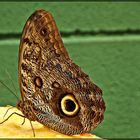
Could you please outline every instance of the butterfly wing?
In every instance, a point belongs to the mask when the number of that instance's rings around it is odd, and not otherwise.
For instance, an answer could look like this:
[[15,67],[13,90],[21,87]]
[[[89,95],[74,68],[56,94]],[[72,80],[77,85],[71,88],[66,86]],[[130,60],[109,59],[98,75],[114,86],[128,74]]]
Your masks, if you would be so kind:
[[45,125],[59,132],[70,135],[83,133],[88,132],[95,128],[103,119],[103,115],[105,110],[105,106],[104,102],[102,98],[102,92],[99,87],[92,83],[88,76],[82,71],[80,67],[73,63],[64,47],[63,43],[55,22],[51,14],[43,10],[39,10],[34,12],[28,20],[23,30],[20,46],[19,53],[19,78],[21,95],[23,101],[28,99],[32,105],[30,105],[31,110],[35,116],[36,120]]
[[[34,70],[35,73],[38,73],[40,71],[40,67],[46,68],[48,71],[49,73],[49,67],[51,71],[51,67],[52,68],[50,63],[49,62],[52,58],[54,58],[53,59],[63,55],[66,58],[64,59],[68,59],[69,57],[67,52],[65,48],[64,47],[61,37],[57,28],[54,20],[51,14],[50,13],[43,10],[38,10],[31,15],[26,24],[23,30],[21,39],[20,43],[19,56],[19,67],[18,65],[19,73],[19,81],[22,81],[20,87],[21,92],[24,96],[24,92],[26,94],[27,92],[24,87],[27,87],[28,81],[23,81],[26,80],[23,75],[29,73],[27,74],[31,74]],[[45,65],[48,61],[48,66],[46,65]]]

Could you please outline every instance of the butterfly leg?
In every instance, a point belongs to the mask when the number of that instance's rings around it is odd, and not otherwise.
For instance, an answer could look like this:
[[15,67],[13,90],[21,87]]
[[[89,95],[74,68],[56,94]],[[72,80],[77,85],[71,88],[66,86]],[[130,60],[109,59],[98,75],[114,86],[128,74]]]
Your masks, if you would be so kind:
[[4,118],[10,109],[14,108],[15,107],[11,107],[9,108],[8,108],[3,117],[3,120]]
[[22,126],[25,122],[25,118],[24,116],[23,122],[21,124]]
[[8,116],[4,121],[0,122],[0,124],[2,124],[8,120],[9,118],[15,114],[25,118],[26,117],[16,112],[14,112]]
[[35,132],[31,121],[29,119],[31,127],[33,132],[33,136],[35,137]]

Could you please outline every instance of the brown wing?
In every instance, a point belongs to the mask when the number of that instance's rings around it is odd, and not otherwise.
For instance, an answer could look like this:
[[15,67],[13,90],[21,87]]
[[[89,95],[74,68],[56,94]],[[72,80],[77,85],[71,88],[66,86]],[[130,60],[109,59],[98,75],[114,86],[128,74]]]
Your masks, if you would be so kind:
[[[27,21],[23,30],[21,39],[20,43],[19,56],[19,63],[18,67],[19,71],[19,78],[20,88],[22,96],[24,96],[25,90],[27,88],[28,84],[28,82],[26,78],[30,76],[32,71],[36,72],[37,73],[38,72],[40,67],[44,65],[44,61],[46,63],[52,58],[62,56],[66,59],[69,59],[68,53],[64,47],[60,34],[57,28],[56,24],[52,15],[48,12],[44,10],[37,10],[31,15]],[[51,65],[50,68],[51,70]]]
[[20,87],[22,98],[20,110],[24,113],[23,114],[31,120],[36,120],[45,125],[55,130],[65,134],[71,135],[88,132],[95,128],[103,119],[103,115],[105,110],[105,106],[104,102],[102,98],[102,92],[99,87],[92,83],[88,76],[80,69],[80,67],[73,63],[69,57],[67,52],[64,46],[52,15],[50,13],[43,10],[38,10],[29,18],[24,28],[21,40],[19,54],[19,77]]

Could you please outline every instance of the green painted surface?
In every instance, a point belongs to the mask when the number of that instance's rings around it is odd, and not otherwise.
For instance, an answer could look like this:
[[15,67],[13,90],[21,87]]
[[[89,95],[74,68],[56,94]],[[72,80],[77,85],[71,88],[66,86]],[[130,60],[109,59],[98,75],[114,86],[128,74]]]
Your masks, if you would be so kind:
[[43,8],[43,9],[51,11],[57,22],[57,24],[60,30],[65,31],[74,31],[75,29],[79,29],[84,31],[101,30],[112,30],[123,29],[121,30],[130,29],[135,29],[140,28],[140,15],[139,17],[140,9],[140,3],[134,2],[127,3],[125,2],[116,2],[111,3],[103,2],[102,3],[98,2],[76,2],[78,3],[72,2],[56,2],[36,3],[22,2],[16,3],[18,2],[12,3],[0,3],[0,18],[1,16],[0,23],[0,32],[6,33],[9,32],[11,33],[16,32],[21,32],[27,18],[37,9]]
[[[120,138],[136,138],[140,137],[140,107],[139,109],[140,101],[140,73],[139,75],[140,67],[140,35],[138,34],[132,36],[128,35],[120,36],[72,36],[74,37],[63,38],[66,47],[71,57],[76,64],[80,65],[83,70],[88,74],[95,83],[101,87],[104,93],[104,97],[106,104],[106,109],[104,122],[93,131],[93,133],[101,137]],[[27,19],[34,10],[39,8],[43,8],[52,12],[61,31],[73,31],[77,29],[88,31],[101,30],[124,30],[128,28],[133,29],[140,29],[140,20],[139,16],[140,10],[140,3],[88,3],[70,3],[66,2],[60,3],[24,3],[19,3],[0,3],[0,14],[1,18],[0,23],[0,33],[20,33]],[[13,82],[20,97],[18,85],[18,73],[17,69],[18,59],[18,53],[19,39],[11,40],[7,38],[6,40],[0,40],[0,79],[9,87],[14,90],[12,83]],[[4,87],[0,83],[0,105],[4,106],[8,104],[12,105],[16,105],[16,98]],[[11,82],[6,71],[10,74],[13,80]]]

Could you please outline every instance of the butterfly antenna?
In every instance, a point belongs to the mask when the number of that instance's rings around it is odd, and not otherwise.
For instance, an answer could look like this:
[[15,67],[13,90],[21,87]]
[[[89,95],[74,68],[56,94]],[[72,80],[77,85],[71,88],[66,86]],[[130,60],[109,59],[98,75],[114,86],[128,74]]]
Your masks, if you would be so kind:
[[7,69],[6,68],[6,72],[7,74],[9,79],[11,80],[13,88],[14,88],[15,92],[15,93],[17,96],[18,97],[17,91],[13,81],[12,78]]
[[4,82],[0,80],[0,83],[5,87],[15,96],[18,101],[19,101],[19,99],[17,95],[7,86]]

